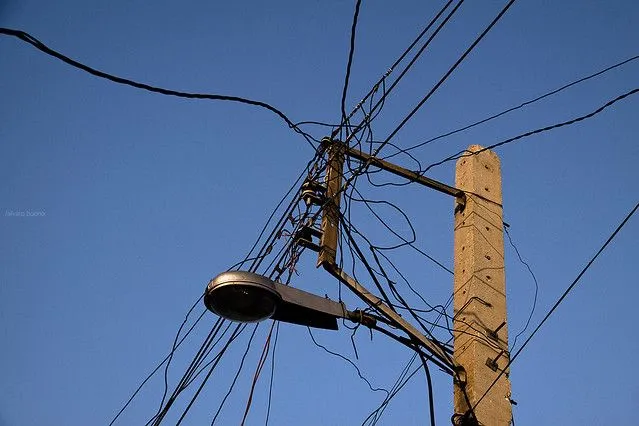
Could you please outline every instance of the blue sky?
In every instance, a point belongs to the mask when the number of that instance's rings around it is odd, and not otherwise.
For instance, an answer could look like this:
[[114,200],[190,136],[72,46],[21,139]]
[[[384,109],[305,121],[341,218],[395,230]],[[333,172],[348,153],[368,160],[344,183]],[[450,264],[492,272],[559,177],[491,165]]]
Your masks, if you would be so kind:
[[[274,207],[313,156],[311,148],[272,112],[240,104],[170,98],[101,80],[47,56],[18,39],[0,37],[0,258],[0,378],[0,426],[108,424],[143,378],[166,356],[184,316],[211,278],[244,258]],[[354,2],[176,2],[110,1],[0,1],[0,26],[23,30],[72,58],[112,74],[176,90],[241,96],[271,103],[294,120],[338,121]],[[532,325],[537,323],[637,201],[639,109],[636,97],[629,97],[589,120],[501,147],[505,218],[517,248],[538,277],[539,293]],[[639,346],[633,312],[639,292],[635,270],[639,222],[633,218],[513,364],[511,375],[516,425],[631,425],[639,399],[639,376],[631,369]],[[638,54],[637,1],[519,1],[392,141],[404,148],[498,112]],[[349,364],[315,346],[303,327],[280,326],[269,424],[359,425],[384,398],[383,392],[372,392]],[[480,127],[438,141],[411,153],[426,166],[472,144],[488,145],[533,129],[583,115],[638,85],[639,61],[634,62]],[[444,2],[362,2],[346,109],[354,107]],[[467,1],[389,98],[373,126],[376,138],[386,137],[501,9],[505,1]],[[362,185],[371,198],[394,201],[414,221],[420,249],[452,266],[452,199],[415,186],[375,188]],[[355,336],[359,358],[355,359],[348,329],[313,333],[318,342],[353,359],[374,387],[391,388],[412,353],[381,335],[359,330]],[[235,343],[185,419],[185,424],[209,424],[235,373],[250,335],[246,332]],[[510,336],[523,327],[533,300],[534,282],[509,245],[505,248]],[[452,276],[415,254],[399,252],[396,261],[430,304],[444,303],[452,291]],[[378,424],[427,424],[428,410],[425,380],[420,370],[391,403]],[[239,424],[269,322],[259,327],[242,373],[216,424]],[[132,403],[117,424],[144,424],[159,406],[164,380],[157,374]],[[306,253],[291,284],[337,299],[338,287],[325,273],[315,270],[313,254]],[[217,317],[208,313],[173,362],[168,377],[174,386]],[[453,387],[449,375],[433,370],[437,424],[450,424]],[[256,389],[248,424],[264,424],[270,369],[270,357]],[[352,220],[375,241],[389,241],[389,235],[364,212]],[[453,162],[431,169],[428,176],[453,184]],[[406,228],[397,213],[387,208],[383,216],[405,233]],[[188,401],[186,397],[166,420],[173,425]],[[304,129],[319,139],[330,129],[309,126]],[[353,297],[343,295],[350,307],[362,306]],[[406,156],[392,160],[414,168]]]

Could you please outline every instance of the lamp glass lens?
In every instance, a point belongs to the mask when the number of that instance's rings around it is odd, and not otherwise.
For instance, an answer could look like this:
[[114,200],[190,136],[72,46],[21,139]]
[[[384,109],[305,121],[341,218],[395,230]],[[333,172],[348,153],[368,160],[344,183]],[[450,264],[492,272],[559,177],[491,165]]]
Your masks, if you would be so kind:
[[235,321],[244,322],[255,322],[270,318],[274,313],[277,306],[277,300],[275,295],[270,291],[253,286],[231,285],[233,286],[223,286],[215,289],[207,295],[206,303],[209,308],[222,317]]

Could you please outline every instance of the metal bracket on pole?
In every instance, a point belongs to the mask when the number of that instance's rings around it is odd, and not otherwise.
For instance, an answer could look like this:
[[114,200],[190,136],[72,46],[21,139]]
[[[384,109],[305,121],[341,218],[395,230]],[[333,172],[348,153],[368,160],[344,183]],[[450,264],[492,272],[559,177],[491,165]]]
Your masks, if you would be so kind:
[[487,335],[494,340],[499,342],[499,338],[498,333],[506,324],[506,322],[504,321],[494,330],[487,330]]
[[424,176],[419,173],[407,169],[386,161],[365,153],[354,148],[348,147],[341,142],[334,142],[332,143],[342,145],[345,154],[351,157],[384,170],[413,182],[417,183],[440,192],[457,198],[458,209],[463,210],[466,202],[466,196],[464,191],[435,180]]

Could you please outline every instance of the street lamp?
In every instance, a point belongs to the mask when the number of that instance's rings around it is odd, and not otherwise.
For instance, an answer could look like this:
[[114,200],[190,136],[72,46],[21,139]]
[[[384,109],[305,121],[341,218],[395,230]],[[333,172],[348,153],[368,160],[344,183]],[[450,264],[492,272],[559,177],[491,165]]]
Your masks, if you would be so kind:
[[221,274],[210,281],[205,292],[204,301],[207,308],[218,315],[232,321],[250,323],[270,319],[317,328],[338,330],[337,318],[344,318],[370,325],[375,323],[375,319],[359,311],[352,312],[347,310],[343,304],[299,289],[275,282],[264,276],[246,271],[229,271]]

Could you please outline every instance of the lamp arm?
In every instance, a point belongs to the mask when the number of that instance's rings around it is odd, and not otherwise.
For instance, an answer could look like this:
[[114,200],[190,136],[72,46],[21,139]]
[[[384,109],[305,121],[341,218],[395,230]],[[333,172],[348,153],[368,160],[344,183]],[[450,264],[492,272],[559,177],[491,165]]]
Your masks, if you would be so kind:
[[376,296],[370,292],[363,286],[353,278],[348,275],[335,264],[331,262],[323,262],[321,266],[345,285],[362,300],[383,316],[387,318],[398,328],[405,332],[410,338],[410,339],[426,349],[432,355],[431,360],[440,367],[448,372],[455,371],[457,367],[449,354],[443,348],[440,343],[430,339],[425,336]]

